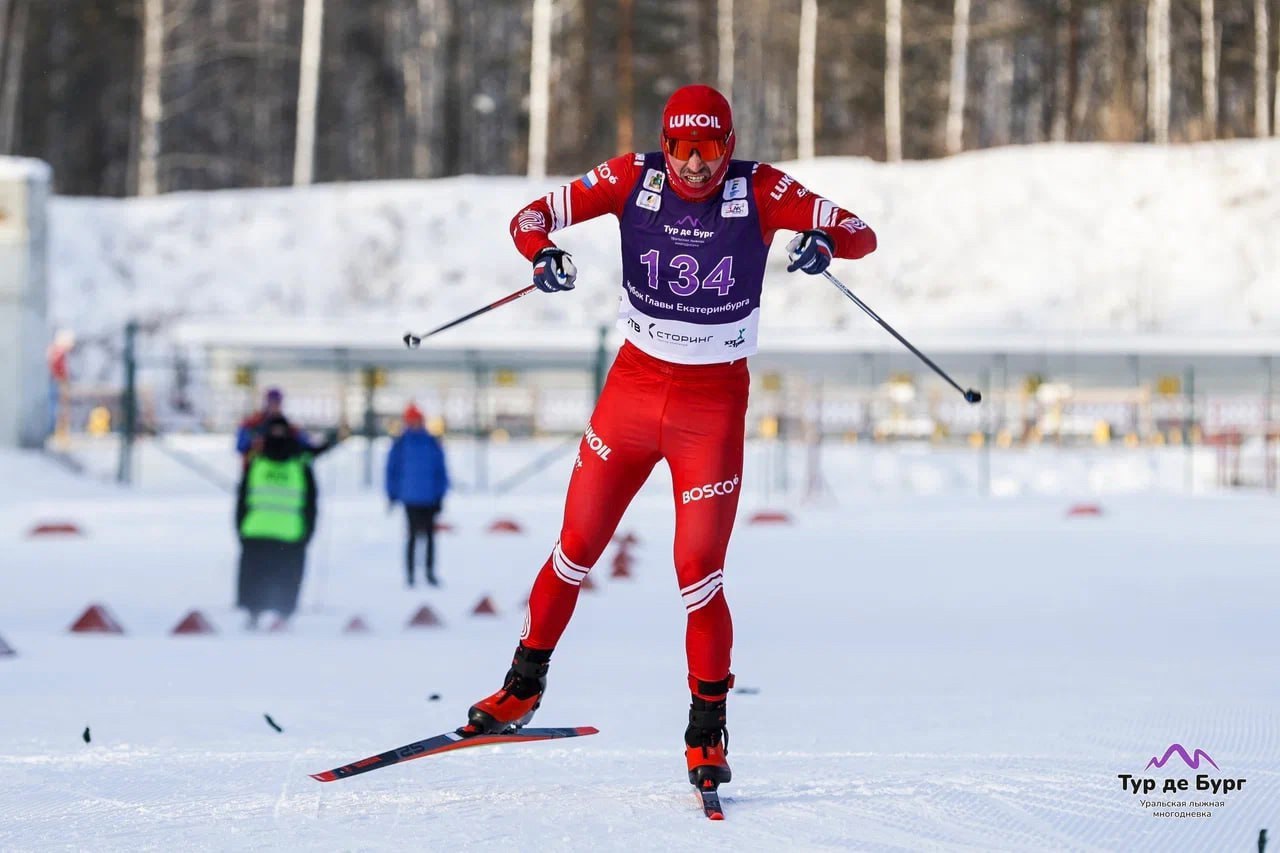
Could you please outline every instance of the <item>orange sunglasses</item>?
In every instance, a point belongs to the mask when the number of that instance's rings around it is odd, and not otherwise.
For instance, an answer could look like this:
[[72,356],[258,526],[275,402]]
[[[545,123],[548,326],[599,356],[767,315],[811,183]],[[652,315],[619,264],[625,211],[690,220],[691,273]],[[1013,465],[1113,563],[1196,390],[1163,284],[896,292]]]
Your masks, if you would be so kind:
[[728,138],[710,138],[695,140],[679,139],[664,137],[664,145],[667,153],[675,159],[684,161],[690,159],[696,150],[703,161],[713,161],[724,157],[728,149]]

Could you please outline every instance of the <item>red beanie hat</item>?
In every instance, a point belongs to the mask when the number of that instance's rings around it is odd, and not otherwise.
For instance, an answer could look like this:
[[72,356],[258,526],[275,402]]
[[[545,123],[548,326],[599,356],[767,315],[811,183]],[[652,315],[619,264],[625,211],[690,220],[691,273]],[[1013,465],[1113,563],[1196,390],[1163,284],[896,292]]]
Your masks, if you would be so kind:
[[[691,85],[679,88],[670,97],[663,111],[662,126],[663,151],[669,178],[678,195],[691,200],[704,200],[717,191],[727,171],[736,141],[734,132],[731,107],[722,94],[713,88],[705,85]],[[725,142],[726,150],[722,160],[709,181],[696,187],[684,182],[673,168],[666,144],[667,139],[695,140],[702,139],[719,139]]]
[[406,426],[420,425],[424,423],[424,415],[412,402],[407,405],[402,415],[402,419]]

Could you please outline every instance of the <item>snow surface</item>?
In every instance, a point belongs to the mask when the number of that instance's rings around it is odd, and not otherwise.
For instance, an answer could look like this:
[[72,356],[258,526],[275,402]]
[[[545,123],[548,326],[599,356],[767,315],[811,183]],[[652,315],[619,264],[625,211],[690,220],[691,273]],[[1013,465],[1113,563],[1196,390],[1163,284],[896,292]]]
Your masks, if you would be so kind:
[[[0,850],[921,850],[1253,850],[1259,829],[1280,827],[1280,704],[1276,498],[1217,492],[1213,452],[1034,449],[993,454],[902,446],[823,449],[824,492],[803,503],[806,452],[749,447],[740,520],[726,567],[740,689],[729,706],[734,781],[723,790],[728,820],[704,821],[684,777],[681,740],[687,705],[681,610],[671,557],[670,479],[660,467],[621,524],[640,537],[633,580],[610,580],[607,551],[556,656],[539,725],[597,725],[590,739],[456,752],[324,785],[307,775],[457,726],[471,702],[496,688],[518,635],[525,592],[555,539],[571,453],[507,494],[453,494],[439,543],[442,590],[402,587],[402,519],[362,487],[363,445],[351,442],[318,462],[322,514],[297,619],[287,634],[246,634],[232,606],[236,551],[228,486],[238,472],[228,436],[172,436],[139,444],[135,488],[113,485],[113,444],[76,442],[79,475],[43,455],[0,450],[0,638],[18,654],[0,657]],[[847,158],[782,165],[809,186],[861,213],[877,230],[882,248],[867,260],[833,267],[881,312],[922,335],[1155,336],[1184,343],[1280,334],[1280,140],[1175,147],[1084,145],[995,149],[940,161],[887,165]],[[51,322],[77,330],[83,351],[115,344],[126,317],[166,336],[181,323],[270,324],[280,337],[330,323],[428,327],[516,289],[528,276],[504,229],[514,210],[562,180],[462,177],[436,181],[170,195],[148,200],[51,200]],[[617,228],[606,218],[562,235],[583,272],[578,292],[486,317],[490,340],[516,327],[590,330],[614,316]],[[1243,791],[1175,799],[1224,801],[1209,818],[1155,818],[1116,776],[1191,778],[1194,770],[1144,768],[1173,742],[1204,750]],[[784,275],[775,250],[761,338],[855,333],[865,322],[833,289]],[[555,450],[554,442],[490,445],[489,481],[498,482]],[[67,627],[91,601],[104,603],[127,628],[125,637],[68,634]],[[215,637],[171,637],[168,631],[196,607],[220,629]],[[84,526],[84,537],[28,538],[34,523],[68,520]],[[450,459],[463,487],[479,466],[465,442],[450,442]],[[752,511],[781,505],[795,515],[791,526],[750,526]],[[410,633],[402,626],[426,602],[447,627]],[[498,538],[483,531],[497,517],[519,519],[526,533]],[[1100,502],[1101,517],[1068,517],[1078,501]],[[494,598],[498,617],[468,615],[483,594]],[[367,636],[340,633],[354,614],[374,628]]]
[[[0,658],[0,850],[874,850],[1253,850],[1259,828],[1280,826],[1280,656],[1275,641],[1280,584],[1276,498],[1250,495],[1027,493],[1015,500],[974,498],[963,475],[924,495],[837,487],[839,504],[792,506],[793,526],[750,526],[745,519],[765,502],[749,490],[728,556],[726,589],[735,614],[738,687],[729,714],[734,781],[723,788],[727,821],[703,820],[680,762],[687,704],[681,611],[670,555],[672,519],[668,480],[657,474],[620,525],[640,536],[633,580],[610,580],[607,551],[555,658],[539,725],[597,725],[601,734],[580,740],[454,752],[323,785],[306,775],[448,729],[460,723],[468,705],[497,686],[518,634],[525,591],[557,535],[567,459],[515,496],[452,496],[444,513],[456,532],[440,534],[440,591],[402,587],[401,519],[351,480],[359,455],[345,448],[318,462],[322,525],[311,550],[302,609],[289,633],[248,635],[231,606],[235,555],[230,498],[211,483],[153,466],[132,491],[68,471],[43,456],[0,450],[0,635],[18,654]],[[1173,742],[1207,751],[1226,777],[1248,779],[1242,791],[1225,796],[1182,794],[1175,799],[1226,801],[1207,819],[1154,818],[1116,775],[1193,778],[1195,770],[1143,770]],[[67,634],[67,626],[93,601],[105,603],[128,631],[124,637]],[[200,608],[220,629],[212,638],[167,635],[190,608]],[[28,539],[34,522],[67,519],[84,525],[82,538]],[[403,631],[410,613],[428,602],[448,624],[442,630]],[[519,519],[527,532],[502,538],[483,531],[498,516]],[[1066,508],[1079,499],[1100,500],[1102,517],[1067,518]],[[481,595],[491,595],[501,612],[495,619],[467,615]],[[374,633],[345,636],[339,629],[359,613]],[[1045,468],[1070,470],[1056,455]]]
[[[1239,140],[1173,147],[1096,144],[1046,145],[982,150],[942,160],[886,164],[853,157],[778,164],[811,188],[856,211],[875,228],[881,248],[862,262],[837,261],[831,269],[885,316],[928,338],[935,331],[968,335],[1280,333],[1280,187],[1280,140]],[[528,281],[528,265],[512,248],[505,226],[520,206],[569,179],[465,176],[431,181],[334,184],[295,189],[179,193],[148,199],[55,198],[51,204],[51,310],[54,325],[76,329],[85,348],[100,334],[116,340],[130,315],[165,335],[175,321],[268,323],[277,339],[321,321],[430,328],[513,291]],[[555,239],[572,251],[581,274],[575,294],[521,301],[519,311],[495,312],[483,321],[491,337],[506,330],[594,328],[613,319],[620,289],[617,227],[610,216],[566,230]],[[785,273],[784,251],[775,246],[765,288],[761,337],[859,329],[866,321],[833,287]]]

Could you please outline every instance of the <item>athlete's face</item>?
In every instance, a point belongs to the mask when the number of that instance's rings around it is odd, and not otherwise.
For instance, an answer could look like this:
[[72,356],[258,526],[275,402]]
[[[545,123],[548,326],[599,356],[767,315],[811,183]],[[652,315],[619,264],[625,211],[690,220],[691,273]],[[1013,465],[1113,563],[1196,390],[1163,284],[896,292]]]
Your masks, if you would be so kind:
[[712,160],[704,160],[699,151],[695,149],[687,160],[678,159],[674,154],[669,157],[672,169],[684,182],[693,187],[700,187],[709,182],[723,161],[725,156],[718,157]]

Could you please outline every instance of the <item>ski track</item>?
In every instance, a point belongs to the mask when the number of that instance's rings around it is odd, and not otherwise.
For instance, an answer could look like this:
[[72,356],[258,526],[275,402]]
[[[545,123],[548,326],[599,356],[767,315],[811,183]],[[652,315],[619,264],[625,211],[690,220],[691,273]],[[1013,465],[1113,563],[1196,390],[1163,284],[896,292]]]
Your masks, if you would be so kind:
[[[425,593],[400,588],[401,521],[371,501],[338,495],[324,519],[332,545],[315,553],[296,624],[288,635],[246,635],[226,602],[233,564],[224,504],[179,495],[84,497],[76,489],[48,505],[95,519],[90,537],[43,543],[22,538],[29,509],[11,510],[0,493],[0,634],[19,654],[0,660],[0,851],[460,850],[1140,851],[1254,849],[1259,828],[1280,832],[1280,689],[1274,640],[1280,543],[1274,498],[1182,499],[1160,496],[1108,497],[1108,515],[1084,525],[1063,523],[1060,501],[879,501],[804,514],[794,527],[735,533],[727,591],[734,608],[738,683],[760,691],[731,697],[730,754],[736,780],[721,790],[727,821],[706,821],[685,778],[681,747],[686,708],[682,612],[670,566],[670,497],[632,508],[622,526],[643,532],[633,578],[584,594],[555,662],[538,725],[597,725],[601,733],[572,742],[487,747],[433,756],[322,785],[307,775],[449,729],[500,678],[521,622],[520,600],[555,536],[559,505],[548,499],[451,499],[448,517],[459,529],[439,541],[445,587]],[[1207,749],[1227,777],[1247,777],[1246,789],[1226,797],[1185,792],[1176,799],[1227,799],[1212,819],[1154,819],[1117,781],[1175,742]],[[126,626],[125,637],[67,635],[66,627],[89,601],[103,600]],[[212,638],[171,638],[166,632],[191,607],[200,607],[221,632]],[[479,532],[498,513],[521,517],[535,533],[496,540]],[[407,633],[402,624],[426,600],[445,619],[445,629]],[[498,618],[472,619],[468,611],[483,593],[499,601]],[[358,611],[375,627],[368,636],[342,636],[339,628]]]
[[[546,776],[577,776],[602,759],[585,748],[522,759],[541,768],[514,780],[485,781],[492,768],[455,768],[431,776],[389,769],[360,787],[353,778],[309,789],[296,757],[199,754],[169,756],[169,763],[200,771],[199,791],[173,792],[171,772],[159,767],[120,767],[128,778],[97,777],[91,784],[73,769],[62,769],[63,780],[39,783],[23,793],[20,809],[0,808],[5,827],[21,826],[21,841],[0,835],[6,849],[52,849],[75,839],[68,827],[90,825],[97,849],[164,849],[146,839],[191,838],[190,850],[238,848],[321,849],[325,836],[368,838],[350,849],[391,849],[433,832],[436,825],[469,827],[464,844],[475,849],[570,849],[585,842],[584,817],[595,849],[663,849],[682,834],[710,832],[692,791],[673,777],[661,782],[540,781]],[[1134,808],[1088,768],[1075,769],[1049,759],[1008,757],[981,771],[935,757],[860,756],[863,777],[797,783],[811,759],[744,752],[735,761],[747,778],[724,789],[727,824],[715,838],[729,846],[752,849],[871,850],[1077,850],[1160,849],[1159,827],[1133,834]],[[1177,835],[1191,849],[1208,849],[1219,835],[1207,822],[1190,825]],[[1251,783],[1275,787],[1277,773],[1247,768]],[[1264,821],[1266,808],[1259,799],[1251,809],[1242,799],[1238,813]],[[632,834],[644,827],[661,827],[649,848]],[[631,757],[644,770],[662,759],[642,752]],[[103,795],[102,786],[127,789],[129,797]],[[573,804],[568,825],[558,822],[567,802]],[[251,778],[276,780],[253,791]]]

